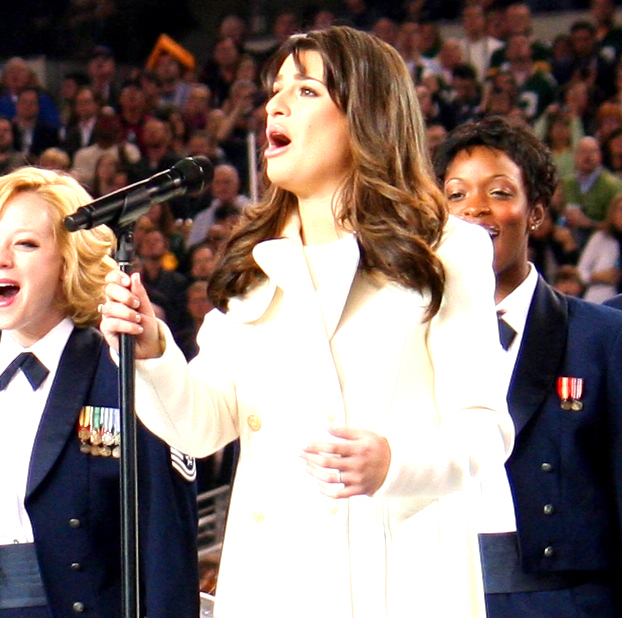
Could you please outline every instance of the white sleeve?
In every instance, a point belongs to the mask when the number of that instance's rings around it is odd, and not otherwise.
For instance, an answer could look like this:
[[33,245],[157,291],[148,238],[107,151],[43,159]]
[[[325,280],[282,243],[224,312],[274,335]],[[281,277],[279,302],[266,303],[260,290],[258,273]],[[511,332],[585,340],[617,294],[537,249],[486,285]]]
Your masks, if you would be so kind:
[[232,325],[220,311],[212,310],[206,316],[197,338],[200,348],[199,354],[188,364],[174,341],[169,329],[161,322],[160,327],[166,339],[165,353],[159,358],[137,362],[136,391],[136,411],[142,422],[154,433],[170,444],[183,452],[196,457],[204,457],[214,452],[238,436],[237,411],[234,372],[235,365],[233,356],[236,348],[231,338]]
[[494,297],[495,282],[492,267],[492,246],[487,234],[475,225],[452,221],[438,253],[444,265],[446,280],[442,305],[429,327],[428,345],[434,376],[434,396],[440,421],[434,430],[418,435],[388,435],[392,457],[389,472],[377,496],[393,497],[418,495],[433,499],[463,489],[478,472],[501,469],[513,446],[514,426],[507,410],[506,394],[500,374],[502,348],[499,343]]

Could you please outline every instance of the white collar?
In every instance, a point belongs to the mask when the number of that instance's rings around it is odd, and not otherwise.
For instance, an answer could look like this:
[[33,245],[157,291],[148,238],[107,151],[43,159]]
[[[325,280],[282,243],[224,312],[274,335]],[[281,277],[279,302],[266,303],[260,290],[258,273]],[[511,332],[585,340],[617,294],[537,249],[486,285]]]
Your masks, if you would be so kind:
[[538,280],[538,274],[536,269],[533,264],[529,263],[529,272],[527,276],[512,292],[496,305],[497,312],[502,313],[504,320],[514,329],[517,334],[522,336],[525,326],[528,313]]
[[24,347],[13,338],[10,330],[2,331],[2,337],[0,337],[0,372],[4,370],[21,352],[28,351],[33,352],[51,373],[55,371],[59,363],[61,355],[70,336],[74,328],[73,323],[69,317],[65,318],[54,327],[43,337],[29,347]]

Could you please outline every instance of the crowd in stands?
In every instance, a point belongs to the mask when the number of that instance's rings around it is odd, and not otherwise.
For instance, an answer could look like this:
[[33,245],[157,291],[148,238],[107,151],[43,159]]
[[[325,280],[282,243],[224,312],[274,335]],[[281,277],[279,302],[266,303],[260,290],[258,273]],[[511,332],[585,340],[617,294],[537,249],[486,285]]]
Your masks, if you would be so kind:
[[399,19],[361,0],[345,0],[343,13],[325,7],[303,18],[292,10],[282,10],[274,19],[270,37],[258,43],[250,37],[245,17],[229,14],[219,22],[218,37],[204,66],[192,66],[167,50],[120,77],[117,50],[101,45],[94,46],[82,69],[66,73],[56,97],[41,88],[28,62],[18,56],[4,59],[0,87],[0,175],[27,163],[69,171],[96,198],[170,167],[183,156],[207,156],[215,166],[214,180],[208,194],[178,198],[156,206],[136,223],[137,263],[149,291],[189,358],[196,354],[194,336],[202,315],[211,308],[204,292],[216,255],[241,209],[261,191],[260,154],[264,139],[266,93],[260,81],[263,66],[282,41],[295,32],[343,22],[372,32],[401,52],[415,81],[432,153],[450,129],[465,121],[497,113],[529,124],[552,151],[561,178],[554,208],[532,238],[532,259],[548,281],[567,291],[600,302],[621,291],[622,184],[622,25],[616,24],[614,0],[591,0],[588,15],[549,42],[533,36],[531,4],[481,0],[460,2],[460,36],[444,38],[435,15],[420,1],[405,2]]

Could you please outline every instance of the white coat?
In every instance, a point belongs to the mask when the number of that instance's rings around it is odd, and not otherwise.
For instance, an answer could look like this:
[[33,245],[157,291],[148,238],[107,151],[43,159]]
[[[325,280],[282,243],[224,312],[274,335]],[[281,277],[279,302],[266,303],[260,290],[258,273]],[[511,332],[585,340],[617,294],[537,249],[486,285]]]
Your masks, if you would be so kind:
[[[472,618],[485,616],[476,532],[471,520],[473,479],[478,470],[502,467],[513,442],[513,428],[496,374],[500,349],[495,315],[491,244],[482,229],[451,217],[438,253],[445,267],[446,285],[441,309],[431,321],[423,321],[428,297],[393,283],[380,283],[361,273],[356,242],[348,264],[335,265],[345,285],[333,295],[340,319],[333,333],[326,331],[300,243],[298,219],[294,217],[284,234],[288,237],[266,241],[254,248],[255,259],[269,279],[243,299],[232,299],[227,315],[215,310],[207,315],[198,337],[201,351],[188,369],[167,331],[167,346],[162,358],[140,361],[137,382],[137,412],[148,428],[186,453],[203,457],[239,436],[241,453],[232,496],[216,597],[216,618]],[[306,470],[299,452],[309,441],[329,437],[325,429],[331,424],[369,429],[387,437],[391,450],[391,464],[383,487],[374,495],[335,500],[323,496]]]

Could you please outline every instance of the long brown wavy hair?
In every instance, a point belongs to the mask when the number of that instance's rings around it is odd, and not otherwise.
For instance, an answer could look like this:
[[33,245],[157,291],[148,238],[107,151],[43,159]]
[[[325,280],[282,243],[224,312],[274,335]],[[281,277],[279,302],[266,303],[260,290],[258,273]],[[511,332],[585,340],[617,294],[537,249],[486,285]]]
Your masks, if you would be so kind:
[[[265,73],[266,87],[271,91],[274,80],[284,60],[291,55],[303,75],[302,53],[315,50],[323,58],[325,83],[332,99],[340,110],[346,114],[350,132],[351,168],[335,206],[339,224],[356,234],[361,251],[361,269],[375,275],[381,275],[408,288],[430,292],[431,298],[427,313],[428,319],[434,316],[440,307],[444,285],[444,270],[435,250],[440,240],[447,217],[445,202],[432,174],[418,102],[411,77],[402,59],[392,47],[373,36],[345,26],[338,26],[290,37],[274,56]],[[210,281],[209,296],[214,306],[226,312],[230,297],[244,294],[266,277],[252,257],[252,248],[261,241],[279,236],[290,212],[297,207],[297,196],[274,185],[269,185],[260,203],[246,210],[224,249],[223,256]]]

